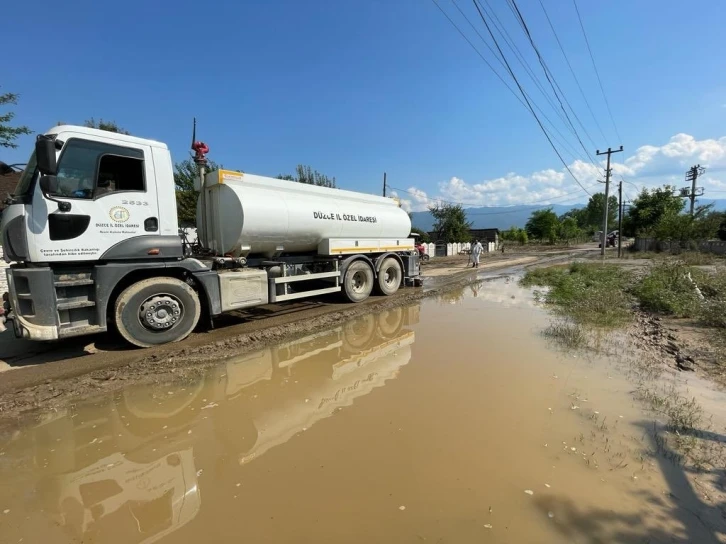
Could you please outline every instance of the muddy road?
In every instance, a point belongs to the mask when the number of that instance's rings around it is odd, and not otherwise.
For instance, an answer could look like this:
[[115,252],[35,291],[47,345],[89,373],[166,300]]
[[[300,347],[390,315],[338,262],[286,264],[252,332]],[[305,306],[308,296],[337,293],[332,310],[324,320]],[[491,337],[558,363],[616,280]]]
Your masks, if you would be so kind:
[[[633,396],[633,376],[627,358],[561,350],[541,335],[552,319],[510,274],[405,303],[218,361],[183,381],[131,384],[108,395],[37,413],[34,419],[3,428],[0,439],[0,542],[170,543],[196,542],[359,543],[529,542],[548,543],[724,542],[723,493],[695,485],[691,475],[653,442],[649,430],[659,418]],[[707,392],[714,405],[726,406],[724,393]],[[725,414],[717,414],[717,429],[724,429]],[[702,483],[715,475],[697,474]]]
[[182,343],[144,350],[130,348],[114,334],[108,334],[67,340],[55,343],[40,343],[14,339],[10,331],[0,334],[0,421],[32,409],[57,407],[73,398],[112,391],[132,382],[165,380],[172,372],[176,380],[199,374],[206,366],[220,359],[312,332],[324,329],[361,315],[406,304],[470,282],[479,275],[496,275],[497,271],[534,264],[564,260],[583,251],[555,251],[519,254],[492,254],[483,259],[481,267],[475,271],[467,267],[467,256],[434,259],[423,267],[424,287],[404,289],[392,297],[372,297],[363,303],[355,305],[343,302],[336,296],[301,302],[266,306],[223,316],[215,320],[215,330],[194,334]]

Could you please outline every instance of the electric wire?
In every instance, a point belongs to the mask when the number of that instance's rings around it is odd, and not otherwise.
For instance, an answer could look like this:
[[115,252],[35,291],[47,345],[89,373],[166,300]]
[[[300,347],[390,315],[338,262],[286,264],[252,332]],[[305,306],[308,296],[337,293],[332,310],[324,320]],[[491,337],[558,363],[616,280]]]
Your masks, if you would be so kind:
[[563,158],[561,154],[552,141],[552,140],[543,125],[542,122],[534,111],[519,81],[510,66],[490,28],[478,4],[477,0],[473,0],[475,6],[480,16],[486,27],[505,63],[511,76],[514,80],[528,105],[531,112],[547,139],[550,145],[568,172],[576,182],[587,194],[591,196],[591,194],[574,174]]
[[[449,22],[476,53],[481,59],[492,71],[524,108],[530,111],[530,108],[484,56],[438,3],[436,0],[431,0],[434,4]],[[535,107],[558,135],[563,139],[561,140],[551,133],[553,139],[564,148],[573,158],[588,162],[583,156],[576,151],[568,144],[567,139],[539,106],[536,102],[532,101]],[[487,47],[502,65],[506,70],[506,67],[483,37],[477,31],[477,33]],[[476,30],[472,23],[467,19],[470,25]]]
[[[604,141],[608,140],[607,139],[601,126],[597,119],[577,76],[568,57],[551,20],[542,0],[538,0],[542,8],[549,25],[555,37],[555,39],[573,77],[584,101]],[[594,143],[591,138],[591,142]]]
[[588,137],[593,145],[593,147],[597,147],[563,92],[545,61],[516,2],[516,0],[508,0],[508,3],[515,17],[519,22],[532,47],[535,52],[547,80],[573,133],[583,149],[594,165],[596,162],[584,144],[565,107],[563,100],[571,110],[575,119]]
[[596,65],[594,57],[584,26],[577,3],[577,0],[573,0],[573,2],[579,22],[587,47],[589,54],[599,85],[609,115],[619,141],[623,142],[616,124],[606,95],[604,89],[600,75]]

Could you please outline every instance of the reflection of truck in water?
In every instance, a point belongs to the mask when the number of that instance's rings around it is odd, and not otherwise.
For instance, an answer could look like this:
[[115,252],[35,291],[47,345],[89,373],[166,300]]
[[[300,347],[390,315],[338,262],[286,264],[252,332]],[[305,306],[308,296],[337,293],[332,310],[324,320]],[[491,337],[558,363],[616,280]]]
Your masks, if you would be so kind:
[[[129,388],[101,405],[80,406],[43,423],[5,449],[17,453],[18,459],[37,461],[32,470],[40,476],[37,488],[44,511],[53,513],[55,522],[75,538],[104,542],[128,542],[148,544],[184,526],[199,514],[205,478],[214,478],[211,470],[198,478],[198,467],[212,467],[226,479],[238,478],[237,471],[272,448],[282,444],[391,379],[409,362],[415,334],[407,326],[418,322],[418,307],[393,309],[378,315],[369,315],[336,328],[228,360],[211,369],[202,380],[179,389],[157,386]],[[206,493],[215,492],[213,484]]]
[[201,499],[198,487],[192,446],[185,450],[171,453],[153,462],[145,463],[134,463],[118,452],[78,471],[60,476],[56,483],[60,491],[59,510],[59,521],[65,525],[73,524],[72,531],[79,537],[96,537],[102,542],[109,538],[105,535],[113,534],[114,539],[127,543],[138,543],[149,544],[178,529],[193,519],[200,509]]

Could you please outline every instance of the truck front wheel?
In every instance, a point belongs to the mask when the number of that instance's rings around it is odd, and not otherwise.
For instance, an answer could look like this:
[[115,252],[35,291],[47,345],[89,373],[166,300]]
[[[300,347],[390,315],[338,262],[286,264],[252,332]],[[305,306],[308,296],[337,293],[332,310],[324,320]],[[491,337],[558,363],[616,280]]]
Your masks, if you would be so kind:
[[143,280],[128,287],[121,293],[116,302],[114,315],[117,328],[126,341],[138,347],[148,347],[183,340],[193,331],[199,321],[201,310],[198,295],[187,283],[172,277],[163,277]]
[[350,302],[360,302],[368,298],[372,291],[374,282],[373,270],[365,261],[354,261],[347,269],[343,282],[343,288],[345,296]]

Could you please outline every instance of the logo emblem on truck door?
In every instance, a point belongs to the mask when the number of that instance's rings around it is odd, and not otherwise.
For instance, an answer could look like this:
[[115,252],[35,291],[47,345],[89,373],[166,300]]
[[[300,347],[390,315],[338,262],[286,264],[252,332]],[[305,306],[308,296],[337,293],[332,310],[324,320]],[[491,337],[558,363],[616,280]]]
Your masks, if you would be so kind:
[[110,209],[109,214],[110,218],[115,222],[122,223],[126,222],[129,219],[130,215],[129,211],[125,207],[117,206]]

